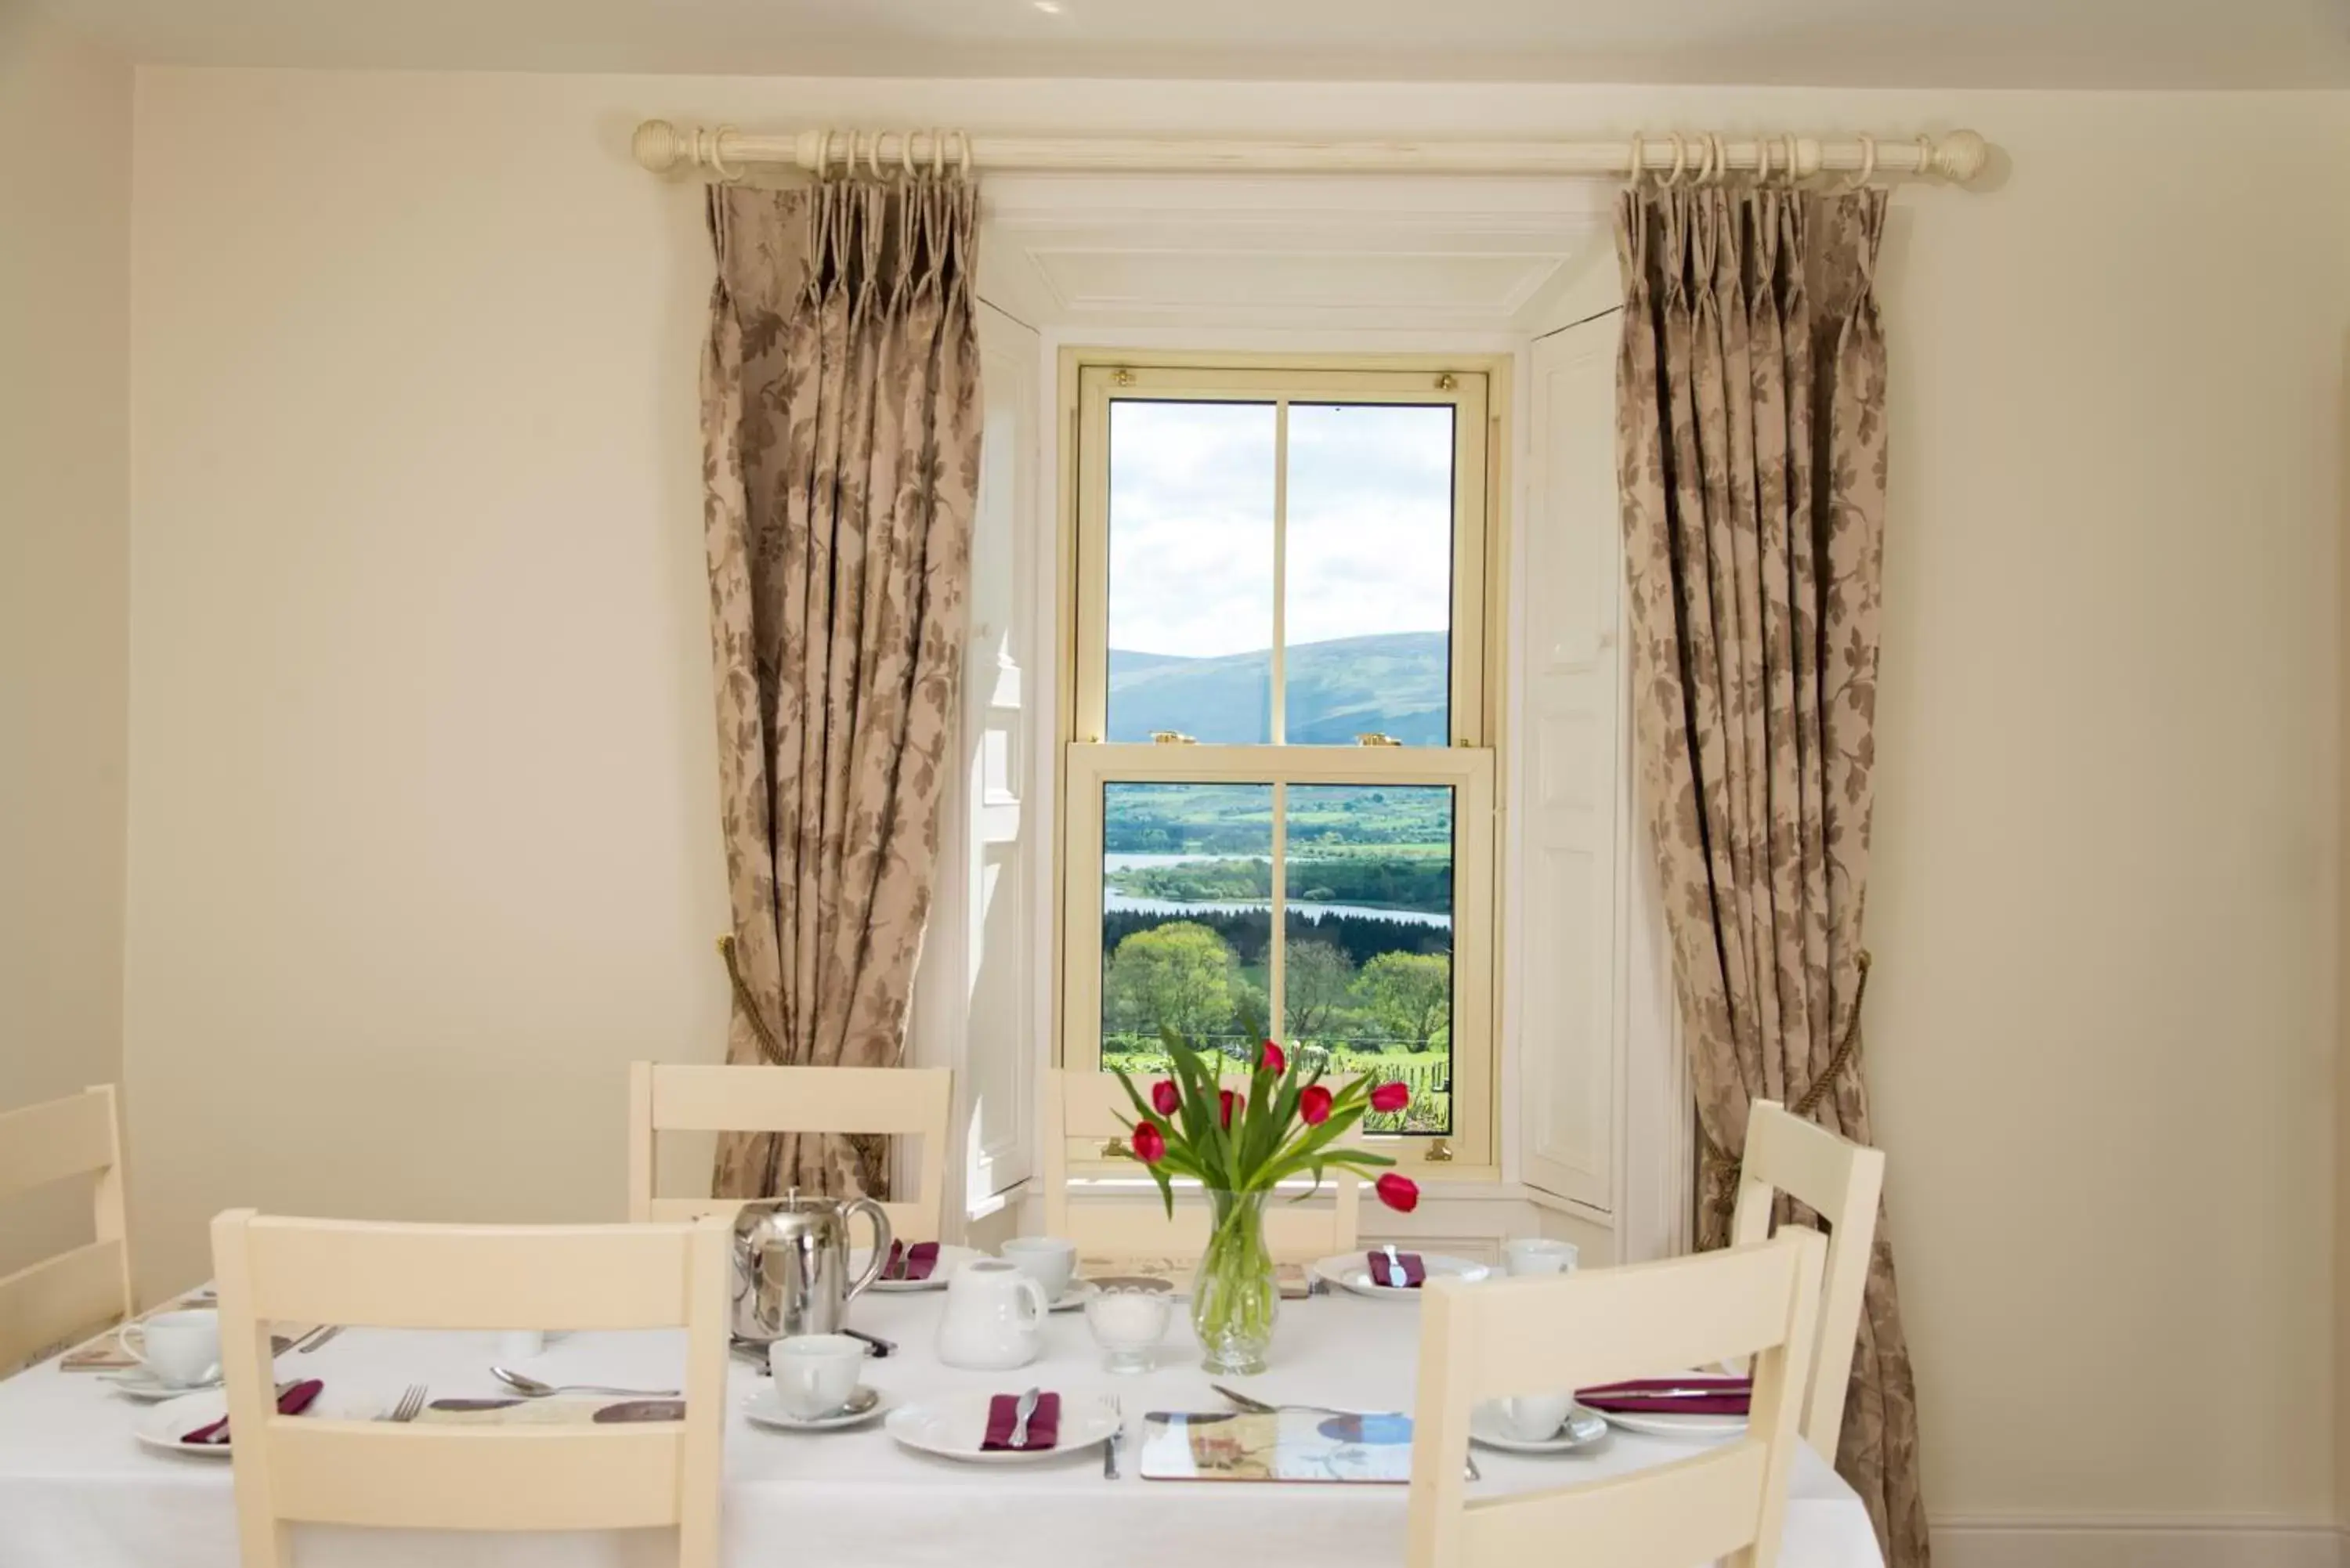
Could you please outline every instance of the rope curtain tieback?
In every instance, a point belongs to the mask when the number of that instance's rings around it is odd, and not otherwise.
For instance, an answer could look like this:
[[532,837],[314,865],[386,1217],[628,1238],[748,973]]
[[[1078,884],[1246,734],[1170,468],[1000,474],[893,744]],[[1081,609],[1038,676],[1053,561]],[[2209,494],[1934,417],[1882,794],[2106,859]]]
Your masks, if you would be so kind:
[[764,1020],[742,972],[737,957],[735,938],[730,934],[716,938],[716,948],[725,965],[732,987],[734,1005],[749,1023],[764,1058],[772,1065],[786,1065],[779,1043]]
[[[1807,1120],[1849,1065],[1856,1061],[1860,1039],[1860,1023],[1872,961],[1871,954],[1864,949],[1856,959],[1857,976],[1851,1013],[1845,1034],[1837,1044],[1825,1070],[1789,1107],[1790,1114]],[[1706,1130],[1700,1118],[1697,1128],[1703,1148],[1708,1208],[1725,1219],[1732,1212],[1743,1160],[1731,1158]]]

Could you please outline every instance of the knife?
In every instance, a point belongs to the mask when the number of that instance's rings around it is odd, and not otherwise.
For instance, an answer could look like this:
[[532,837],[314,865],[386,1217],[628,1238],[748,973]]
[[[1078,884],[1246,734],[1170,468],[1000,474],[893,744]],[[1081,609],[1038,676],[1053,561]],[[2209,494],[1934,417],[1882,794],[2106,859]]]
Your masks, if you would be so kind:
[[896,1348],[895,1343],[889,1340],[850,1328],[844,1328],[840,1331],[847,1336],[862,1342],[868,1348],[868,1354],[875,1358],[885,1358],[892,1355]]
[[1041,1387],[1032,1386],[1020,1397],[1015,1408],[1014,1422],[1007,1447],[1017,1451],[1026,1447],[1031,1419],[1040,1401]]

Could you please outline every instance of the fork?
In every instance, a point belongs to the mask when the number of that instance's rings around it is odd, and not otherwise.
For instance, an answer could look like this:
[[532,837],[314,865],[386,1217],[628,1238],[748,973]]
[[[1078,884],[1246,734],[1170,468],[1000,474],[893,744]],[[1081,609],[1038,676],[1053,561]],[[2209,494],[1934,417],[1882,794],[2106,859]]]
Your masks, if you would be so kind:
[[408,1423],[415,1420],[424,1407],[428,1392],[428,1386],[423,1384],[407,1386],[400,1399],[390,1412],[379,1417],[379,1420],[394,1423]]
[[1118,1396],[1109,1396],[1106,1401],[1118,1424],[1104,1448],[1104,1479],[1115,1481],[1119,1479],[1118,1456],[1124,1431],[1122,1402]]

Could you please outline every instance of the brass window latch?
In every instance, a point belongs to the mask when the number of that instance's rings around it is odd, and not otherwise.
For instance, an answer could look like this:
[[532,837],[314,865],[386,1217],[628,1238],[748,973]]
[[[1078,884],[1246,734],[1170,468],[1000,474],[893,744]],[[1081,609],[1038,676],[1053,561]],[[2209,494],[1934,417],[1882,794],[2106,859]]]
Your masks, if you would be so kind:
[[1440,1137],[1430,1140],[1423,1154],[1424,1160],[1429,1163],[1450,1163],[1455,1158],[1449,1146],[1449,1140]]
[[1127,1150],[1126,1143],[1113,1137],[1105,1141],[1100,1151],[1103,1158],[1116,1158],[1123,1156]]
[[1400,740],[1381,732],[1360,732],[1355,737],[1357,746],[1373,747],[1401,747],[1404,743]]
[[1168,730],[1151,732],[1151,739],[1154,743],[1163,745],[1194,745],[1198,743],[1195,737],[1177,731]]

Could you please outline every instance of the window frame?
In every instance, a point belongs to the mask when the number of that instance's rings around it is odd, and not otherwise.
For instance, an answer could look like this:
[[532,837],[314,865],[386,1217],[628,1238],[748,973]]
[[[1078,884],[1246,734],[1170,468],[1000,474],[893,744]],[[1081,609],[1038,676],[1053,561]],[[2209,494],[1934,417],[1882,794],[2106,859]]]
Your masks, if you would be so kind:
[[[1062,355],[1060,400],[1071,444],[1061,469],[1059,788],[1056,794],[1055,1061],[1068,1069],[1099,1071],[1102,785],[1116,783],[1225,783],[1274,785],[1276,820],[1289,784],[1437,784],[1454,788],[1452,1130],[1443,1137],[1379,1137],[1381,1150],[1422,1171],[1490,1178],[1497,1166],[1502,889],[1498,795],[1502,670],[1500,567],[1504,538],[1499,481],[1504,360],[1358,356],[1154,355],[1066,349]],[[1450,405],[1454,409],[1454,509],[1448,746],[1107,743],[1108,408],[1119,400]],[[1276,526],[1272,716],[1277,729],[1285,711],[1284,526]],[[1276,416],[1276,518],[1286,524],[1286,409]],[[1275,898],[1284,894],[1284,846],[1275,841]],[[1286,943],[1275,940],[1269,963],[1282,962]]]

